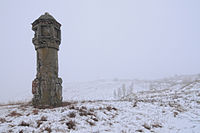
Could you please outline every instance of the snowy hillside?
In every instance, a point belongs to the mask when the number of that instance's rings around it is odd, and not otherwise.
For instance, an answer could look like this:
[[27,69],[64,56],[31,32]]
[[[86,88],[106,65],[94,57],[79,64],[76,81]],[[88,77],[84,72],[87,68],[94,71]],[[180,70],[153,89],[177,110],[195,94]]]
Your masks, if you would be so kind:
[[51,109],[37,109],[32,107],[29,103],[25,103],[13,105],[0,105],[0,132],[58,132],[97,133],[130,133],[141,132],[148,133],[152,132],[157,133],[198,133],[200,130],[200,79],[199,75],[193,75],[191,76],[177,76],[170,78],[152,81],[132,80],[105,80],[81,83],[71,83],[66,86],[63,94],[65,102],[62,107]]
[[132,91],[136,92],[140,91],[149,90],[150,81],[130,80],[97,80],[99,81],[94,81],[79,83],[68,83],[64,90],[64,100],[114,100],[114,93],[115,89],[117,91],[120,87],[121,89],[123,84],[127,88],[129,88],[133,83],[134,90]]

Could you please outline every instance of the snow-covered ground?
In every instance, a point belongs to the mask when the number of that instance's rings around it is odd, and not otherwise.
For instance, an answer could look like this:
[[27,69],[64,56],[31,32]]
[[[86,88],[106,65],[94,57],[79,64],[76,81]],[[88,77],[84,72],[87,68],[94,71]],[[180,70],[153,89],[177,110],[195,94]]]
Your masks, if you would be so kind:
[[50,109],[38,109],[34,108],[28,103],[12,105],[0,105],[0,132],[45,132],[57,132],[102,133],[106,132],[121,133],[128,133],[143,132],[148,133],[152,132],[159,133],[199,133],[200,129],[200,80],[199,75],[193,75],[191,76],[178,76],[170,78],[153,81],[131,80],[105,80],[81,83],[69,83],[63,91],[64,100],[68,101],[61,107]]

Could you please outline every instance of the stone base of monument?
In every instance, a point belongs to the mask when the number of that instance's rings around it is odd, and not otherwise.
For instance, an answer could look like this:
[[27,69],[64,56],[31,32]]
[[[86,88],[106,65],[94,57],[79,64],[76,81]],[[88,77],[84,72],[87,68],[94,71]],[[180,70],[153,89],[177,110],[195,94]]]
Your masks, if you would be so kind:
[[34,107],[37,107],[41,108],[54,107],[61,106],[62,104],[62,79],[60,78],[49,79],[43,80],[45,79],[39,79],[37,78],[33,80],[32,85],[32,91],[34,98],[33,96],[32,103]]

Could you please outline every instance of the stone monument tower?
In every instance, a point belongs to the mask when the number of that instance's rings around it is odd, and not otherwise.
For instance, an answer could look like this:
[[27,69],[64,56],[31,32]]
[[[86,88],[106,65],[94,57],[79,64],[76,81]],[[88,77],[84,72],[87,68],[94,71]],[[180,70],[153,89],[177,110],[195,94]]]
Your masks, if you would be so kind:
[[34,37],[32,40],[33,44],[34,44],[37,56],[37,74],[35,79],[33,80],[32,85],[32,89],[33,97],[32,102],[33,106],[38,107],[60,106],[62,103],[62,79],[58,77],[58,54],[59,46],[61,42],[61,29],[60,31],[61,24],[56,21],[49,13],[44,13],[46,14],[42,15],[36,20],[32,23],[32,30],[35,32]]

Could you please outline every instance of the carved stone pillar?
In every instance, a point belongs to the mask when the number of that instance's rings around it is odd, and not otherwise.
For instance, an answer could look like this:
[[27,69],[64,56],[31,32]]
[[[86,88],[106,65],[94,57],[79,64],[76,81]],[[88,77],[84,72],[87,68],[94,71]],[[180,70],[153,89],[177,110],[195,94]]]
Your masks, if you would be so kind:
[[32,30],[35,32],[34,37],[32,40],[33,44],[34,44],[37,55],[37,74],[35,79],[33,80],[32,85],[32,91],[33,95],[32,104],[36,107],[60,106],[62,103],[62,79],[58,77],[58,53],[59,47],[61,40],[61,32],[60,30],[61,24],[56,21],[50,14],[46,13],[42,15],[36,20],[32,23]]

